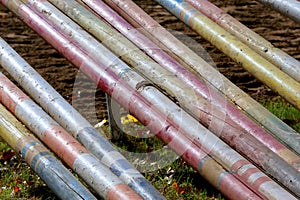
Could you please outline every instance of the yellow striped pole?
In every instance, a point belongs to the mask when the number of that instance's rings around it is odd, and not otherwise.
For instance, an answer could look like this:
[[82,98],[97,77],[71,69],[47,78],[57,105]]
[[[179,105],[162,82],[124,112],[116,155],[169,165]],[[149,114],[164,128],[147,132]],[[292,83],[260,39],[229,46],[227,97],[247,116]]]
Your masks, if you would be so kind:
[[300,83],[299,83],[283,72],[243,43],[238,39],[223,29],[218,25],[201,13],[187,2],[180,0],[155,0],[176,16],[192,28],[199,34],[214,45],[225,54],[231,58],[257,78],[266,84],[272,89],[277,92],[289,102],[299,109],[300,109]]

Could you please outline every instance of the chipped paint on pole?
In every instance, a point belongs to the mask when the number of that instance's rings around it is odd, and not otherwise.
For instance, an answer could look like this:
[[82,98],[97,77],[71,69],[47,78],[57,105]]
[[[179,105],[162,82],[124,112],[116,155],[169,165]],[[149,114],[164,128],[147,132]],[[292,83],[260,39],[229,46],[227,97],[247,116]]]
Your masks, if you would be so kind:
[[[138,92],[126,83],[106,66],[100,63],[96,63],[86,55],[84,51],[82,51],[70,41],[73,40],[66,35],[63,35],[58,32],[53,33],[53,29],[44,23],[42,19],[32,21],[26,21],[26,19],[22,18],[25,21],[33,28],[38,31],[43,30],[43,37],[66,57],[76,66],[81,69],[95,81],[97,82],[100,87],[109,94],[113,96],[117,101],[134,115],[151,130],[161,139],[180,155],[184,154],[187,158],[199,151],[191,152],[186,150],[195,146],[193,145],[187,146],[186,144],[190,141],[191,137],[185,137],[186,133],[180,131],[180,127],[175,124],[151,103],[140,96]],[[276,193],[276,197],[280,198],[284,197],[293,198],[290,194],[262,173],[254,166],[233,151],[231,148],[227,147],[230,152],[235,155],[226,158],[229,163],[231,163],[230,168],[238,170],[251,168],[258,178],[264,178],[257,182],[253,182],[256,191],[264,193],[264,195],[272,195]],[[247,182],[249,173],[245,174],[244,175],[242,170],[241,173],[234,174]],[[224,151],[224,147],[215,145],[220,153]],[[268,188],[273,191],[269,194]],[[231,168],[236,165],[238,169]],[[248,184],[252,182],[252,180],[248,180]],[[241,159],[242,162],[235,163]],[[208,135],[213,137],[213,133]],[[30,13],[32,17],[34,13]],[[38,23],[39,27],[35,27]],[[21,17],[25,17],[22,14]],[[244,168],[241,166],[245,165]],[[216,142],[212,140],[211,142]]]
[[[195,147],[188,151],[184,155],[184,157],[190,165],[191,165],[205,177],[207,178],[209,182],[226,195],[226,196],[235,197],[235,199],[261,199],[247,187],[242,184],[235,177],[220,166],[217,162],[206,158],[210,157],[204,152],[196,147]],[[5,68],[15,77],[23,77],[23,85],[30,83],[34,83],[35,86],[38,82],[40,86],[43,85],[43,87],[39,87],[31,88],[33,91],[36,88],[42,88],[49,94],[50,86],[46,87],[47,84],[43,82],[38,74],[22,59],[17,57],[17,54],[6,44],[2,40],[1,45],[3,50],[5,50],[2,55],[2,63]],[[117,156],[112,150],[111,153],[102,159],[109,160],[106,158],[110,158],[110,155]],[[17,72],[18,66],[22,67],[22,75]],[[230,186],[234,186],[233,192],[226,189]],[[9,65],[14,62],[14,69],[13,71]],[[4,58],[8,55],[10,55],[10,59],[8,59]],[[22,76],[26,74],[30,74],[30,77]],[[60,99],[56,95],[54,99]],[[207,174],[208,171],[214,172]],[[53,105],[53,101],[52,104],[48,104],[48,106]],[[28,79],[33,80],[28,82]],[[187,144],[185,142],[182,146]],[[11,59],[12,55],[14,59]],[[203,166],[209,166],[208,168]],[[18,63],[18,65],[15,64]]]
[[[238,129],[230,125],[224,124],[221,120],[217,122],[216,127],[223,127],[220,137],[245,154],[250,157],[250,158],[274,177],[275,177],[286,185],[290,183],[290,180],[297,176],[298,172],[280,158],[278,155],[274,154],[268,149],[254,138],[250,136],[245,133],[243,133]],[[125,77],[131,77],[130,80],[134,87],[139,84],[139,81],[142,82],[141,78],[139,77],[137,82],[134,82],[134,74],[129,74],[130,72],[127,68],[122,70],[125,66],[120,63],[115,62],[111,69],[118,70],[114,73],[121,74]],[[76,41],[85,39],[84,38],[85,33],[80,34],[76,31],[64,26],[63,29],[67,31],[68,35],[72,35]],[[86,45],[86,51],[90,51],[89,56],[93,52],[98,52],[97,47],[93,48],[94,44],[91,39],[87,40],[81,42],[82,46]],[[277,151],[284,149],[289,150],[271,137],[269,137],[272,142],[273,147]],[[89,4],[89,6],[99,11],[101,8],[102,13],[109,8],[102,9],[103,4]],[[162,110],[168,106],[164,104],[165,100],[154,103]],[[186,133],[196,133],[191,137],[200,138],[196,130],[190,130]],[[286,155],[292,155],[293,161],[298,161],[299,163],[299,158],[291,152]],[[66,1],[63,4],[66,6],[57,6],[62,9],[67,7],[73,10],[72,6],[68,5]],[[196,122],[194,126],[184,125],[180,128],[184,130],[187,127],[198,127]],[[169,74],[164,74],[165,77],[168,77],[168,81],[170,81],[172,76]],[[205,105],[207,104],[199,99],[194,101]],[[177,119],[176,124],[183,124],[182,119]],[[204,115],[209,112],[200,113],[203,117],[203,114],[207,119],[211,116]],[[151,73],[146,71],[145,67],[143,67],[146,76]],[[116,57],[111,56],[109,60],[117,60]],[[123,26],[119,25],[117,27],[131,27],[127,24]],[[98,59],[106,60],[99,55],[98,55]],[[101,17],[106,18],[110,16],[106,14]],[[112,16],[111,21],[118,22]],[[118,36],[118,41],[121,42],[121,36]],[[232,137],[231,133],[235,133],[236,137]],[[58,22],[57,20],[56,25],[63,24]],[[148,77],[152,80],[156,77]],[[177,83],[172,82],[173,87]],[[174,116],[182,116],[180,113]],[[69,25],[72,23],[71,22],[65,23]],[[186,121],[191,121],[190,119],[188,120],[185,116]],[[105,33],[110,30],[105,29]],[[135,67],[136,68],[140,67],[137,64]],[[162,73],[162,70],[158,69],[159,72]],[[182,93],[184,93],[185,89],[182,89]],[[173,94],[176,94],[175,90],[173,90]],[[56,18],[62,19],[62,16]],[[151,64],[151,67],[154,67],[154,64]],[[154,82],[156,83],[160,85],[160,82]],[[172,112],[171,112],[166,115],[169,116]],[[76,12],[81,16],[80,12]],[[101,52],[105,52],[102,48]],[[142,56],[134,56],[139,58]],[[168,90],[172,90],[172,88],[168,88]],[[158,48],[149,48],[150,49],[156,49]],[[128,31],[127,37],[130,33]],[[269,136],[266,132],[265,135]],[[108,53],[104,54],[108,56]],[[118,55],[124,57],[126,56],[120,55]],[[141,58],[136,60],[142,60]],[[119,66],[119,69],[115,68]],[[185,96],[189,96],[186,93]],[[77,32],[79,34],[76,36]],[[133,49],[133,47],[128,49]],[[144,62],[149,64],[149,62]],[[262,131],[264,129],[259,129]],[[63,21],[67,21],[66,19]],[[133,33],[137,33],[136,31]],[[139,36],[140,38],[143,36]],[[133,37],[136,39],[137,37]],[[118,42],[114,42],[115,44]],[[122,47],[118,49],[122,49]],[[235,138],[234,140],[231,138]],[[158,76],[162,77],[161,75]],[[193,94],[189,95],[192,96]]]
[[180,19],[192,28],[199,34],[214,45],[221,51],[231,58],[248,71],[255,77],[262,81],[272,89],[277,92],[289,102],[300,110],[300,84],[255,52],[249,47],[240,41],[235,37],[223,29],[193,7],[187,2],[180,0],[155,0]]
[[[204,151],[198,150],[194,150],[191,152],[186,152],[185,157],[191,165],[203,175],[214,185],[225,194],[229,191],[224,189],[228,188],[226,187],[229,185],[235,186],[235,190],[227,194],[227,196],[236,196],[237,199],[249,199],[247,198],[255,199],[259,199],[255,194],[242,184],[232,175],[224,170],[217,162],[213,161],[206,162],[207,159],[201,160],[201,158],[204,158],[208,155],[203,152]],[[213,169],[218,169],[214,173],[210,173],[208,176],[206,170],[212,170],[212,169],[204,168],[202,167],[198,168],[198,164],[199,165],[199,167],[201,162],[201,166],[213,166]],[[19,62],[21,66],[25,66],[29,64],[19,61]],[[34,75],[32,71],[30,71],[30,75]],[[8,54],[12,55],[12,52],[8,51],[11,52]],[[193,159],[191,158],[197,158],[197,160]],[[28,72],[28,69],[24,71]],[[216,177],[220,177],[216,179],[215,180]],[[205,164],[208,163],[210,164]],[[240,195],[243,194],[242,196]]]
[[[228,97],[233,102],[241,108],[275,136],[278,138],[300,155],[300,147],[299,133],[298,133],[253,99],[230,81],[213,67],[195,53],[161,26],[133,2],[126,0],[111,0],[106,2],[120,13],[125,13],[124,17],[133,24],[136,24],[137,28],[142,27],[152,35],[158,41],[164,45],[173,52],[192,68],[196,72],[202,77],[206,84],[211,85],[220,91],[223,95]],[[237,115],[236,109],[227,109],[228,117],[232,117],[232,120],[239,123],[246,131],[252,134],[264,144],[296,167],[298,168],[297,161],[298,160],[297,156],[286,148],[282,146],[283,148],[276,150],[277,149],[272,147],[277,143],[268,136],[260,134],[259,127],[250,121],[241,114]],[[83,13],[77,20],[100,39],[99,35],[100,29],[97,31],[94,25],[99,23],[100,21],[90,16],[85,20],[81,20],[85,14]],[[231,106],[227,104],[226,108],[230,108]],[[209,97],[210,95],[206,94],[202,94]],[[88,24],[83,22],[88,21]]]
[[[115,172],[117,172],[119,177],[127,184],[140,194],[144,199],[165,199],[129,162],[119,153],[116,150],[106,139],[99,134],[97,130],[70,105],[38,74],[22,59],[16,58],[18,65],[13,68],[9,67],[9,63],[11,59],[9,55],[11,53],[13,54],[12,50],[9,50],[9,46],[1,42],[1,46],[3,45],[6,49],[6,59],[2,61],[5,68],[18,82],[22,84],[25,88],[44,108],[48,112],[67,130],[72,133],[74,137],[75,137],[100,160],[107,160],[106,164]],[[37,83],[40,87],[35,87]],[[113,157],[109,156],[113,153]],[[64,113],[70,113],[67,115]]]
[[222,10],[213,4],[206,0],[185,0],[188,2],[201,12],[221,26],[226,30],[238,38],[272,63],[277,67],[286,73],[300,83],[300,62],[296,59],[286,53],[278,48],[274,47],[271,43],[256,33]]
[[115,175],[97,159],[90,153],[76,140],[61,127],[51,118],[27,96],[0,72],[0,101],[14,114],[54,152],[70,167],[89,185],[103,198],[108,199],[125,199],[129,200],[136,199],[141,199],[130,187],[126,185]]
[[16,152],[20,153],[25,160],[28,164],[57,196],[62,199],[79,199],[83,200],[90,199],[96,199],[70,172],[69,170],[65,168],[63,164],[58,161],[49,150],[24,127],[1,103],[0,105],[0,135]]

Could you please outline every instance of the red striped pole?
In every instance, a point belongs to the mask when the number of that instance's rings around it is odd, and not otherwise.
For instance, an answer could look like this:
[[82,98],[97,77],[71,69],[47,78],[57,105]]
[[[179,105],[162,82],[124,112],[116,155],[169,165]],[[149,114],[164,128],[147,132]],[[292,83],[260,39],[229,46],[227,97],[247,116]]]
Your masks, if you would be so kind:
[[299,69],[300,62],[294,58],[278,48],[274,47],[271,43],[244,25],[221,9],[216,6],[210,2],[206,0],[185,0],[188,2],[198,10],[218,24],[226,30],[238,38],[243,42],[249,46],[262,56],[268,60],[281,70],[285,72],[299,82],[300,82],[300,67]]
[[70,172],[70,171],[63,166],[56,158],[41,142],[37,140],[31,132],[27,129],[0,103],[0,135],[16,152],[20,153],[27,163],[38,175],[46,184],[59,198],[64,199],[79,199],[83,200],[90,199],[97,199],[90,192],[90,191],[83,186]]
[[[144,176],[127,161],[124,156],[119,153],[104,137],[100,135],[96,129],[85,119],[67,102],[29,65],[12,50],[4,41],[0,41],[2,54],[3,66],[27,91],[55,120],[77,139],[101,161],[105,160],[104,164],[108,167],[123,181],[137,192],[141,196],[146,199],[153,199],[157,200],[161,199],[165,199],[145,178]],[[36,1],[39,5],[43,2]],[[43,1],[46,5],[50,3]],[[26,5],[30,5],[28,1]],[[12,68],[12,62],[14,62],[13,66]],[[64,113],[70,113],[67,115]]]
[[[235,126],[231,126],[233,122],[229,122],[230,125],[222,122],[215,119],[217,125],[216,128],[223,128],[220,134],[220,137],[240,151],[244,153],[260,166],[262,166],[266,171],[279,180],[285,185],[289,184],[289,180],[291,180],[297,177],[298,172],[277,156],[253,138],[242,132]],[[130,31],[134,29],[123,20],[115,13],[104,4],[99,1],[96,2],[85,0],[86,3],[104,18],[114,25],[125,35],[132,38],[132,40],[138,41],[147,40],[136,31]],[[154,51],[157,57],[160,53],[157,46],[146,46],[150,44],[149,40],[146,42],[141,42],[144,46],[145,51]],[[200,119],[208,126],[211,118],[213,117],[209,116],[204,119]],[[287,149],[281,144],[273,138],[269,137],[271,141],[272,141],[279,145],[285,149]],[[152,68],[144,74],[146,76],[151,73],[155,65],[148,65]],[[210,92],[211,96],[218,97],[216,93],[212,93],[208,88],[207,94]],[[263,131],[260,127],[256,125],[266,136],[264,137],[268,137],[269,135]],[[169,59],[161,59],[162,63],[166,63]],[[201,112],[200,116],[206,116],[206,112]],[[140,70],[142,73],[142,69],[146,72],[146,65]],[[219,96],[218,102],[224,102],[225,100],[221,101]],[[188,77],[191,77],[186,73],[182,73]],[[172,90],[176,97],[176,90]],[[236,108],[236,115],[240,113]],[[163,77],[172,77],[169,74]],[[152,80],[156,78],[154,77],[148,78]],[[234,137],[232,137],[232,133],[236,133]],[[278,147],[272,144],[274,149]],[[218,108],[223,105],[224,104],[219,104]],[[229,108],[234,109],[233,105]],[[180,73],[177,73],[177,76],[180,76]],[[199,102],[199,98],[198,101],[192,101],[195,102]],[[161,78],[162,76],[156,75]],[[195,79],[189,79],[194,81]],[[208,122],[204,121],[208,119]],[[139,66],[134,66],[137,68]],[[208,105],[204,103],[203,105]],[[225,104],[226,106],[230,104]]]
[[33,132],[54,152],[70,167],[85,180],[85,182],[91,186],[102,198],[109,199],[142,199],[130,187],[125,184],[97,159],[76,140],[61,127],[51,118],[27,96],[8,79],[4,75],[0,73],[0,101],[28,127]]
[[[204,152],[193,145],[183,156],[188,162],[191,165],[205,177],[207,178],[209,182],[227,196],[236,199],[260,199],[258,196],[238,181],[232,174],[228,172],[222,167],[214,160]],[[22,85],[33,83],[35,87],[38,82],[41,87],[38,87],[46,90],[48,95],[52,96],[53,94],[48,92],[52,89],[44,83],[38,77],[34,71],[29,69],[30,67],[25,61],[21,60],[11,48],[0,40],[1,48],[2,61],[2,65],[15,77],[23,77]],[[102,159],[108,161],[109,156],[113,157],[117,155],[112,150],[109,154]],[[231,191],[227,190],[227,186],[234,186],[234,190]],[[17,73],[18,69],[26,73],[22,74]],[[56,95],[55,98],[50,98],[58,100],[59,99]],[[9,64],[14,66],[13,71]],[[31,74],[28,77],[24,74]],[[182,141],[187,141],[183,137]],[[39,98],[43,95],[40,93]],[[180,146],[185,149],[184,145]],[[54,102],[52,100],[52,105]],[[30,89],[35,90],[34,88]],[[47,105],[50,106],[50,104]]]
[[[63,36],[57,32],[54,33],[50,26],[48,24],[46,27],[42,19],[35,21],[26,21],[23,14],[22,17],[29,25],[37,30],[43,30],[43,33],[48,33],[43,35],[45,39],[54,46],[70,60],[75,66],[79,67],[94,80],[107,92],[115,98],[122,105],[133,114],[138,117],[141,122],[148,126],[148,128],[152,131],[179,154],[185,153],[188,158],[192,158],[194,153],[190,151],[186,152],[186,148],[193,148],[194,146],[187,146],[187,142],[190,142],[189,138],[185,137],[179,129],[178,125],[172,123],[170,119],[162,114],[153,104],[147,101],[140,96],[137,91],[133,89],[117,76],[107,67],[99,63],[97,64],[91,59],[85,55],[85,51],[79,51],[73,43],[70,43],[71,39],[66,35]],[[276,188],[277,196],[283,195],[286,197],[291,197],[287,192],[283,190],[262,173],[254,170],[258,177],[265,177],[264,181],[254,185],[257,191],[266,189],[266,186]],[[243,160],[242,156],[235,155],[238,157],[233,156],[227,158],[230,163],[235,163],[238,159]],[[249,163],[247,164],[246,169],[255,167]],[[228,147],[226,148],[233,154],[236,154]],[[236,176],[246,177],[237,173]],[[237,169],[243,169],[240,165]],[[248,163],[246,160],[243,164]],[[34,27],[38,24],[38,28]],[[224,148],[218,147],[219,148],[224,150]],[[23,8],[23,11],[27,10]]]
[[[173,52],[192,68],[191,70],[197,72],[204,80],[206,84],[211,85],[220,91],[223,95],[228,97],[233,102],[244,110],[248,114],[274,135],[300,155],[300,150],[299,148],[300,142],[298,138],[299,134],[294,130],[283,122],[244,92],[231,82],[213,67],[206,62],[194,52],[186,46],[165,29],[140,8],[130,0],[111,0],[106,2],[121,14],[137,28],[143,27],[145,31],[148,31],[158,42],[164,45]],[[296,167],[299,168],[297,162],[298,158],[285,147],[277,149],[271,139],[268,135],[266,139],[259,129],[262,129],[256,125],[250,120],[241,115],[236,115],[235,109],[227,109],[227,117],[231,117],[233,121],[237,122],[248,132],[252,134],[260,140],[264,144],[274,151]],[[79,17],[78,21],[88,29],[95,35],[98,33],[93,30],[90,24],[85,24]],[[202,95],[208,98],[213,103],[211,95],[203,93]],[[88,18],[96,24],[97,19]],[[223,106],[225,109],[231,106]],[[203,90],[204,93],[207,90]]]

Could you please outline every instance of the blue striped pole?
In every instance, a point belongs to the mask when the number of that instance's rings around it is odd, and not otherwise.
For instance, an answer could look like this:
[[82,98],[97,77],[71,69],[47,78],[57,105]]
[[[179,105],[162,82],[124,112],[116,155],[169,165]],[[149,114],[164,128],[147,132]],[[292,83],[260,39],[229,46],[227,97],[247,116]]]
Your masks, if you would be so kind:
[[[18,82],[22,83],[22,85],[28,92],[40,105],[44,106],[44,109],[66,129],[70,133],[77,139],[99,159],[104,161],[106,160],[105,164],[123,180],[127,184],[140,194],[144,199],[164,199],[164,197],[146,180],[144,176],[127,161],[125,157],[118,152],[104,137],[100,135],[96,129],[85,119],[67,102],[37,73],[22,59],[6,44],[1,40],[1,45],[7,50],[3,52],[3,66],[11,75],[15,77]],[[13,54],[17,64],[14,68],[9,67]],[[70,113],[67,115],[64,113]]]
[[84,200],[89,199],[91,200],[96,199],[70,172],[70,171],[63,166],[43,144],[34,137],[32,133],[27,129],[0,103],[0,135],[16,152],[20,153],[25,160],[28,164],[38,175],[46,184],[59,198],[67,200],[72,199]]
[[115,200],[122,199],[126,200],[143,199],[135,193],[129,186],[125,184],[93,155],[87,150],[76,140],[61,127],[26,95],[10,81],[7,77],[0,73],[0,101],[15,115],[42,141],[54,152],[90,186],[104,199],[113,199]]

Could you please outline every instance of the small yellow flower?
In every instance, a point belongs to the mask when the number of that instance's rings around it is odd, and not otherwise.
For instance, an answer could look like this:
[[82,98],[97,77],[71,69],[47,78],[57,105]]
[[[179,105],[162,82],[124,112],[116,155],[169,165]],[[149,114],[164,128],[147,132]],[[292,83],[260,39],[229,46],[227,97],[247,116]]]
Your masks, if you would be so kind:
[[127,116],[130,122],[138,123],[137,122],[139,121],[133,116],[128,114]]
[[121,123],[124,125],[130,123],[137,123],[138,121],[135,117],[129,114],[128,114],[125,116],[121,117]]

